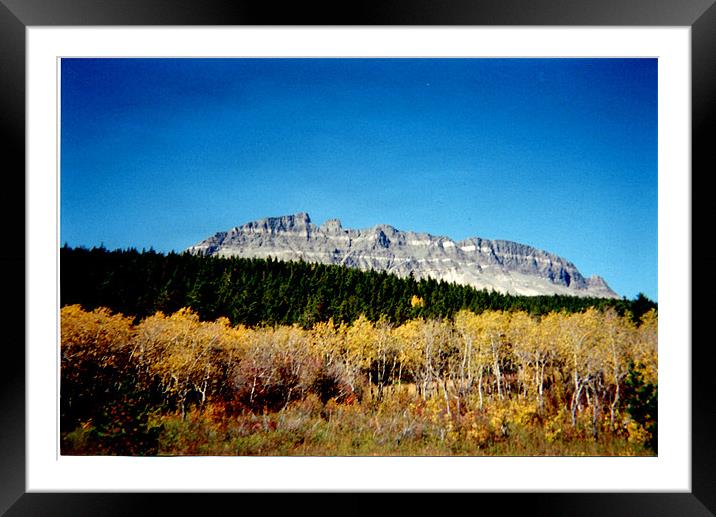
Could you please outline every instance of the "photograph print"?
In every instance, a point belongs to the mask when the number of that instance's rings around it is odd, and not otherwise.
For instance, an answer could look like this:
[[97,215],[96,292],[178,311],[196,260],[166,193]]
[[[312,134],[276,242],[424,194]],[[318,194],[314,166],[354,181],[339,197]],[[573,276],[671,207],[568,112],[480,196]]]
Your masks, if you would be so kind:
[[60,454],[66,456],[652,456],[658,455],[657,114],[657,58],[64,58],[60,60],[60,401]]

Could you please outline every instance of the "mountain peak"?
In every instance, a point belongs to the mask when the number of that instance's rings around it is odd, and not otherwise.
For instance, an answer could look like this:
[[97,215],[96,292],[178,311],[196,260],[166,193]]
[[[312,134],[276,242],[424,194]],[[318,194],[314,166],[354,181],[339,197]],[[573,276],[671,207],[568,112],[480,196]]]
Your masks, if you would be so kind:
[[310,223],[311,219],[308,213],[306,212],[297,212],[296,214],[291,217],[293,217],[297,220],[302,221],[306,224]]
[[323,230],[327,232],[332,233],[340,232],[342,229],[342,225],[340,220],[336,218],[332,219],[328,219],[319,227]]
[[259,231],[257,232],[266,231],[272,233],[286,231],[290,231],[307,228],[310,224],[310,216],[304,212],[299,212],[293,215],[286,215],[273,217],[269,217],[246,223],[238,228],[238,230]]

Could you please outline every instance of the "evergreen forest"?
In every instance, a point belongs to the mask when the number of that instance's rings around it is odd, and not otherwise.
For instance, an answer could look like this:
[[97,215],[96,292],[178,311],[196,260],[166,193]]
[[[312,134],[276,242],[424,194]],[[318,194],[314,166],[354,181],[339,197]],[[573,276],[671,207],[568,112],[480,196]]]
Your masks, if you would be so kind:
[[524,311],[534,316],[563,311],[579,312],[591,307],[601,310],[612,308],[620,315],[628,314],[635,323],[657,304],[640,294],[634,300],[622,299],[587,298],[572,296],[517,296],[429,279],[400,278],[387,272],[365,271],[347,267],[300,262],[286,262],[270,259],[220,258],[150,251],[71,248],[66,245],[60,251],[61,305],[79,304],[88,309],[103,307],[140,319],[160,311],[169,315],[182,308],[190,308],[206,321],[226,316],[232,324],[256,325],[295,324],[308,328],[317,322],[351,323],[362,315],[374,322],[382,318],[392,323],[402,323],[413,318],[451,318],[463,308],[478,314],[487,310]]

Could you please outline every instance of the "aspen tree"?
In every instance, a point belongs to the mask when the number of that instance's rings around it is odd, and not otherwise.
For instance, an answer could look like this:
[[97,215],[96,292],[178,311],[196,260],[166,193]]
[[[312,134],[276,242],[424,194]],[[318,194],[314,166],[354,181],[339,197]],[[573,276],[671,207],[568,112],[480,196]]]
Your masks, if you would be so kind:
[[368,371],[368,387],[372,396],[372,374],[369,369],[376,354],[377,333],[373,324],[365,315],[361,315],[351,326],[346,329],[345,338],[345,343],[346,351],[345,360],[348,370],[352,372],[352,377],[357,377],[361,371]]
[[459,375],[460,383],[460,393],[462,397],[467,397],[472,390],[476,381],[479,400],[479,408],[482,409],[484,404],[483,391],[483,375],[488,362],[488,349],[482,336],[483,318],[467,310],[461,310],[455,315],[454,322],[456,333],[462,343],[461,350],[460,371]]
[[406,322],[394,331],[397,342],[399,360],[402,370],[407,371],[415,384],[418,395],[425,399],[427,394],[423,388],[427,382],[427,373],[423,359],[422,342],[421,338],[423,321],[422,319],[414,319]]
[[504,341],[509,323],[509,315],[501,311],[491,311],[480,314],[480,340],[487,345],[492,357],[492,371],[495,381],[498,397],[504,399],[503,386],[502,370],[501,366],[503,358],[504,346]]
[[534,343],[536,336],[537,326],[533,318],[523,311],[519,311],[511,314],[507,333],[507,337],[512,345],[513,353],[517,360],[518,364],[518,380],[521,386],[522,397],[526,399],[528,391],[534,392],[537,399],[538,366]]
[[596,334],[598,327],[598,319],[596,310],[590,308],[583,313],[564,315],[560,318],[559,325],[558,345],[566,361],[573,384],[572,396],[570,402],[570,409],[572,425],[576,427],[576,418],[582,395],[592,378],[594,367],[594,347]]
[[603,338],[603,359],[605,371],[609,376],[609,381],[612,385],[612,397],[609,405],[610,415],[610,426],[614,426],[621,395],[621,387],[628,371],[630,348],[634,340],[635,327],[628,318],[619,316],[613,309],[609,308],[603,313],[601,326]]

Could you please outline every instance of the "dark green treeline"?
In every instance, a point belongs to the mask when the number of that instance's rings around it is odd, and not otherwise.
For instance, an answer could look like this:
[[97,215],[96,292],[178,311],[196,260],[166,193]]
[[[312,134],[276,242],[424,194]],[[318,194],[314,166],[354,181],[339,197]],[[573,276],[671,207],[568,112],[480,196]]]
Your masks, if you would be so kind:
[[[101,306],[141,319],[158,311],[170,314],[183,307],[191,307],[206,321],[225,316],[234,324],[298,324],[307,327],[318,321],[351,322],[362,314],[374,321],[382,316],[397,324],[415,317],[450,317],[463,307],[477,313],[487,310],[523,310],[535,315],[564,310],[575,313],[591,306],[602,309],[613,306],[621,315],[629,311],[635,320],[657,304],[640,294],[635,300],[617,300],[563,296],[513,296],[430,279],[417,281],[412,278],[401,278],[388,273],[301,262],[283,262],[270,259],[218,258],[172,253],[167,254],[131,249],[110,251],[104,248],[71,248],[66,245],[60,249],[60,305],[79,304],[88,310]],[[419,297],[423,303],[412,305],[413,296]]]

